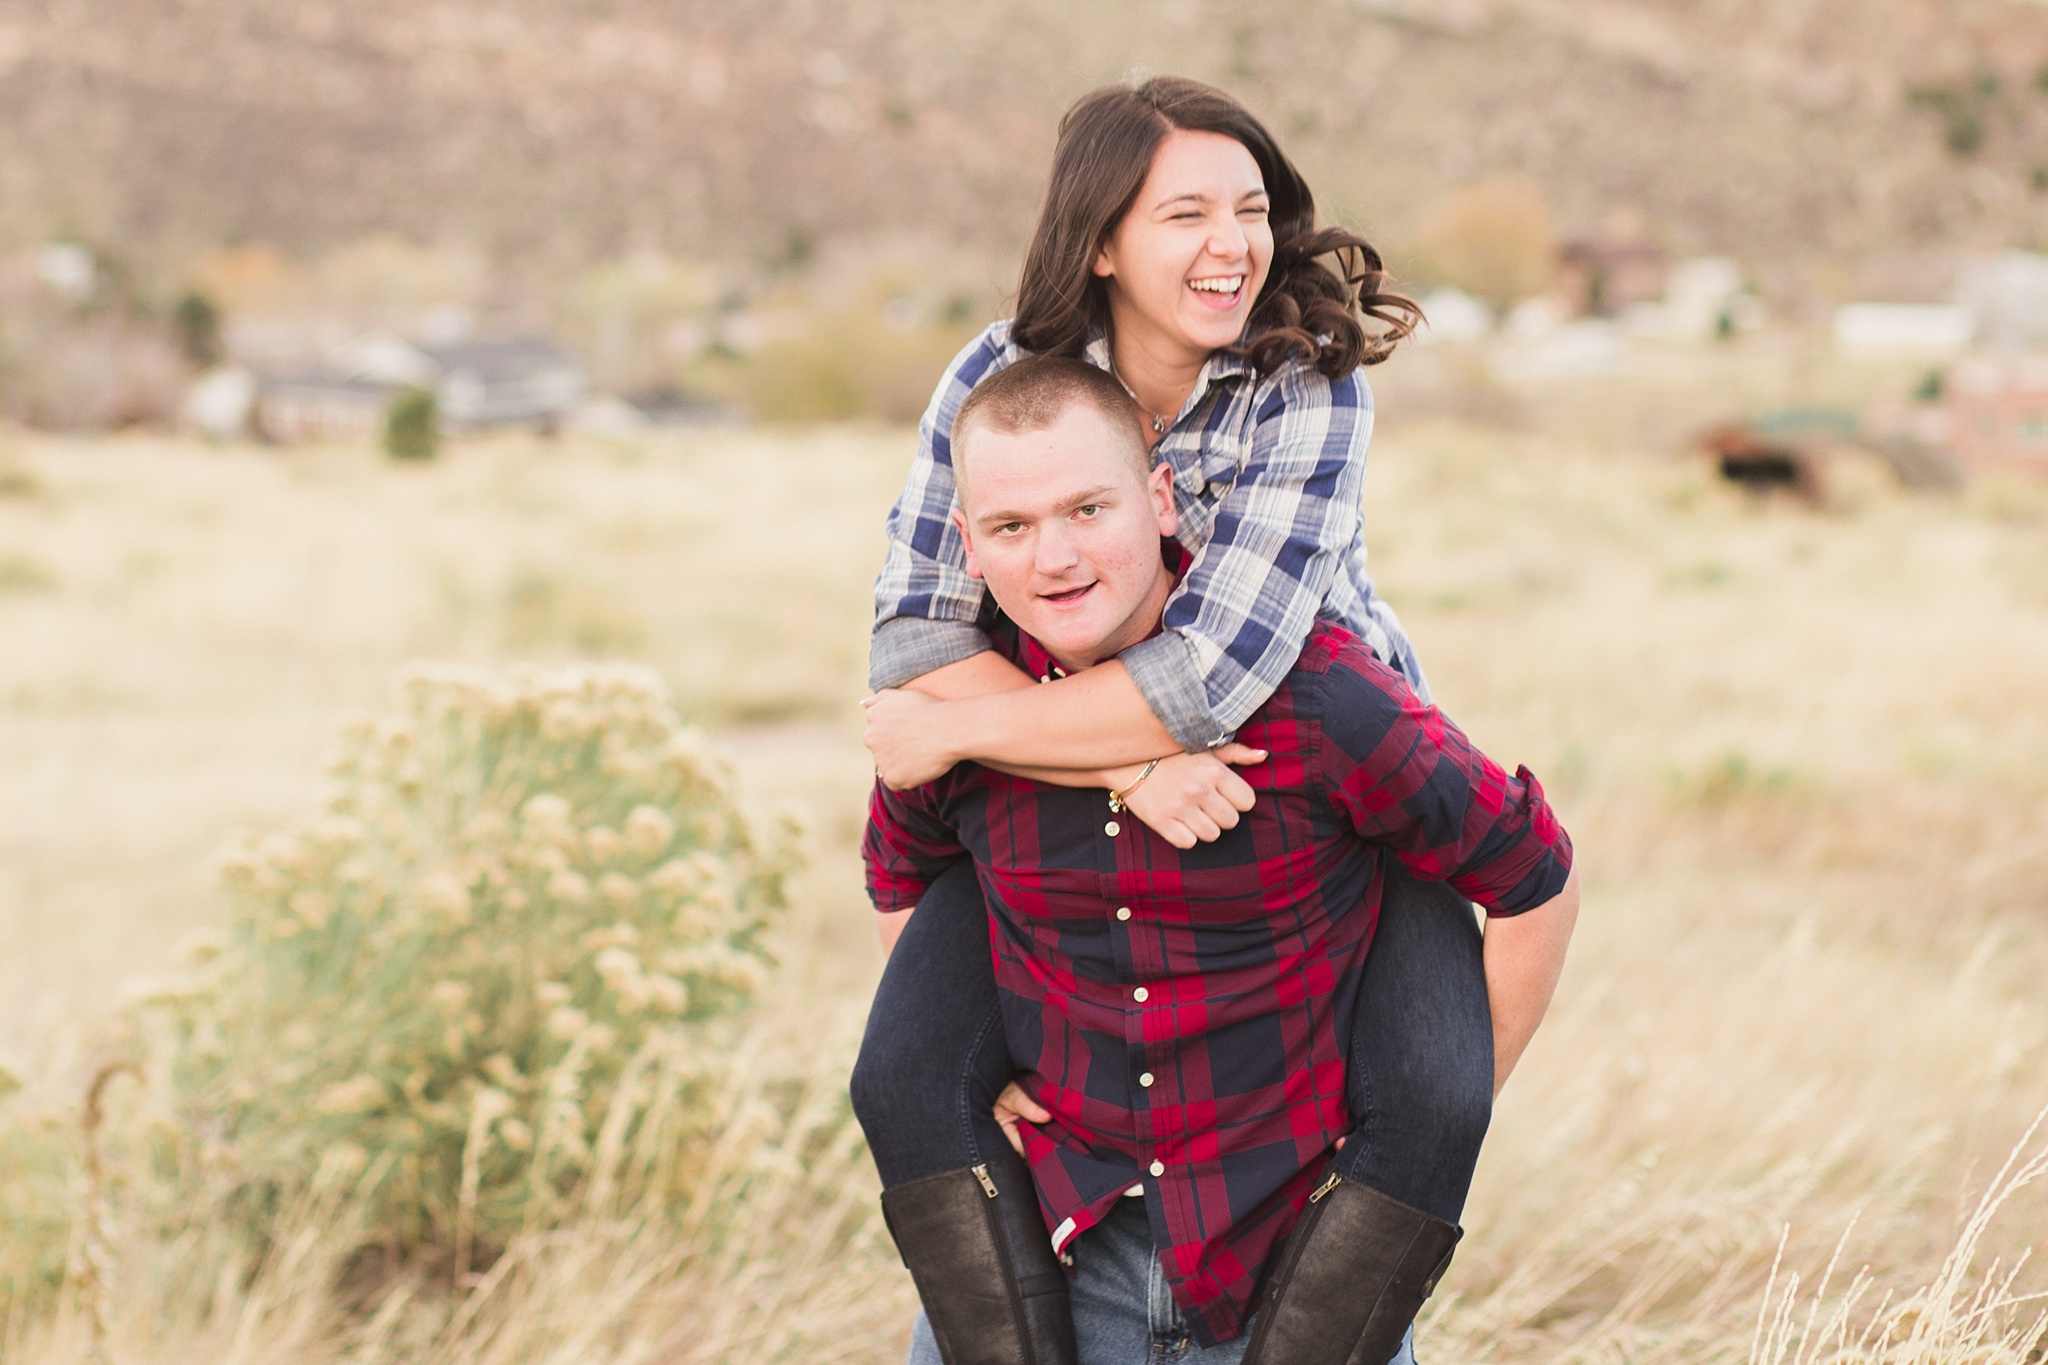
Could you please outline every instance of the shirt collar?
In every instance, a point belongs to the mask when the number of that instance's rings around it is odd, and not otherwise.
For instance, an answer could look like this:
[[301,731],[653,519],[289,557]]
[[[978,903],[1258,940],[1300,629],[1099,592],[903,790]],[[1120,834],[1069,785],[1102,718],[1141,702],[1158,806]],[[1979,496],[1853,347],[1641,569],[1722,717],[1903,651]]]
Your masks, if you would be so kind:
[[[1018,650],[1017,665],[1039,682],[1048,682],[1068,676],[1067,670],[1034,638],[1019,630],[1017,634]],[[1193,559],[1178,542],[1168,538],[1161,538],[1161,557],[1171,570],[1176,586],[1185,574]],[[1159,634],[1163,629],[1163,618],[1153,628],[1146,638]]]
[[[1220,350],[1211,353],[1200,371],[1183,411],[1190,411],[1214,384],[1226,378],[1238,377],[1252,373],[1253,367],[1243,354]],[[1097,367],[1114,374],[1108,337],[1105,330],[1098,324],[1091,324],[1082,356]],[[1240,346],[1249,337],[1249,332],[1239,340]]]

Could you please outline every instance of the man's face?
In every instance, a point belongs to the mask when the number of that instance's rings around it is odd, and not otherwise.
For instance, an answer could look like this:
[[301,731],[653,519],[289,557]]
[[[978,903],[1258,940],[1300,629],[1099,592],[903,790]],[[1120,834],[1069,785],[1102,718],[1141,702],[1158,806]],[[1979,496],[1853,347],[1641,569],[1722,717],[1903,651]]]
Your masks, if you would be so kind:
[[1000,608],[1071,671],[1090,666],[1147,637],[1173,584],[1160,556],[1159,538],[1177,529],[1167,465],[1141,475],[1131,445],[1137,434],[1117,430],[1092,406],[1077,402],[1045,429],[1014,433],[974,427],[954,452],[965,464],[956,519],[965,539],[968,572],[985,581]]

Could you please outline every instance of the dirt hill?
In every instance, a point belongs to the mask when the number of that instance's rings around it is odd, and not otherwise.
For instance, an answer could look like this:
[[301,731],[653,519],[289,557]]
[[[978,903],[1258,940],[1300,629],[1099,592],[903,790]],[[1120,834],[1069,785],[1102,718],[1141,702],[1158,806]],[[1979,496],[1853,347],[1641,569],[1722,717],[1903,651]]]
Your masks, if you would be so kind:
[[1524,173],[1548,188],[1567,228],[1632,205],[1677,249],[1734,252],[1776,293],[1822,297],[1878,289],[1903,297],[1940,290],[1954,248],[2048,239],[2048,6],[2015,0],[1666,0],[1625,4],[1529,0],[1296,0],[1252,9],[1220,0],[1149,0],[1145,3],[750,0],[303,0],[286,6],[259,0],[16,0],[0,13],[0,245],[79,232],[161,272],[203,247],[255,239],[307,253],[381,228],[546,268],[644,244],[711,256],[768,259],[835,235],[909,231],[1007,255],[1026,228],[1060,108],[1085,88],[1139,69],[1182,71],[1225,82],[1271,119],[1337,213],[1399,244],[1429,202],[1463,180]]

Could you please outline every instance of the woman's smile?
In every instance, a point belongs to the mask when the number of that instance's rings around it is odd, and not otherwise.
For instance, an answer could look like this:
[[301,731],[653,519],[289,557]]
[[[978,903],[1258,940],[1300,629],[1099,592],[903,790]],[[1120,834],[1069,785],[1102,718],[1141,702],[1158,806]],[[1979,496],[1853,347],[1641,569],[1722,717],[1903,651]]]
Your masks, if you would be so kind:
[[1245,273],[1190,280],[1188,287],[1197,294],[1203,306],[1226,312],[1236,308],[1244,301]]

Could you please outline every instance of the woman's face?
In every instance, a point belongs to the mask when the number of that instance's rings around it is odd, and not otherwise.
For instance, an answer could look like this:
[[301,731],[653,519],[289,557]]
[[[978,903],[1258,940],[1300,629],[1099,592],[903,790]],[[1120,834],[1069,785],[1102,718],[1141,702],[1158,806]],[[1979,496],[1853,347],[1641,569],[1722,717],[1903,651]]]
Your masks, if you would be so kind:
[[1238,340],[1268,272],[1273,252],[1268,196],[1258,164],[1243,144],[1222,134],[1175,129],[1160,145],[1136,199],[1095,260],[1093,271],[1107,280],[1112,317],[1120,342],[1178,348],[1197,360]]

